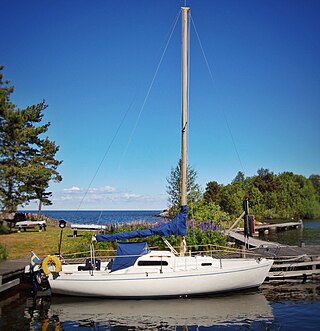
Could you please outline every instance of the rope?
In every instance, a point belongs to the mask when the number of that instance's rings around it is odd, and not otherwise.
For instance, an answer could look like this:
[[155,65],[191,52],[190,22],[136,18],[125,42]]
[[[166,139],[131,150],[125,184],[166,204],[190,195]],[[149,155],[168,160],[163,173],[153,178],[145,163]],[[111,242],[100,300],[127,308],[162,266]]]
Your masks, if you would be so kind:
[[133,104],[133,100],[130,105],[127,109],[124,115],[121,120],[119,125],[112,139],[103,156],[87,188],[84,194],[82,199],[79,204],[77,211],[79,211],[81,206],[89,191],[92,185],[92,184],[96,177],[100,169],[114,142],[128,114]]
[[174,23],[172,24],[171,33],[170,31],[169,37],[166,43],[158,64],[150,84],[145,97],[134,126],[131,133],[127,144],[123,154],[121,159],[123,159],[129,147],[136,129],[140,120],[141,115],[144,109],[154,83],[159,70],[170,41],[174,31],[179,17],[180,16],[180,12],[179,12],[176,17]]
[[[203,47],[197,30],[193,19],[191,15],[190,13],[190,15],[192,24],[194,28],[199,44],[200,48],[206,64],[212,84],[213,87],[214,85],[214,80],[212,72]],[[237,148],[228,120],[226,116],[226,114],[222,109],[222,111],[227,128],[231,138],[232,143],[234,148],[243,173],[245,173],[243,165]]]
[[[176,26],[180,15],[180,10],[171,26],[171,30],[158,64],[152,79],[141,107],[136,121],[131,133],[127,144],[123,154],[121,159],[123,159],[125,155],[132,140],[135,131],[137,127],[142,113],[144,109],[152,88],[161,65],[165,54],[171,39]],[[132,108],[133,103],[132,101],[130,105],[125,113],[107,149],[96,170],[79,204],[77,211],[79,211],[98,173],[116,138],[124,122],[124,121],[128,114],[130,109]]]

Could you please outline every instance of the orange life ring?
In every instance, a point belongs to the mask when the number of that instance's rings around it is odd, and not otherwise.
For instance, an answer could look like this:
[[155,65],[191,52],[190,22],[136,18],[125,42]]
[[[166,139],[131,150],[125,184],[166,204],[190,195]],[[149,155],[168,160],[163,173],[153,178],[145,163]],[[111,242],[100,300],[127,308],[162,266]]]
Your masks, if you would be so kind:
[[59,272],[63,269],[61,267],[61,262],[59,258],[55,256],[48,255],[44,260],[43,259],[42,266],[43,272],[47,275],[53,272]]

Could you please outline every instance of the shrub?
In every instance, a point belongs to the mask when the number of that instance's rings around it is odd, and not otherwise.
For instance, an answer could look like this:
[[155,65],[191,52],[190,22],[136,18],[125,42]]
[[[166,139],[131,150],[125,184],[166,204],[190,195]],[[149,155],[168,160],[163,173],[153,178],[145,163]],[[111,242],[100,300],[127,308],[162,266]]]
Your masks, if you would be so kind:
[[0,225],[0,236],[2,234],[6,234],[10,233],[10,229],[9,228],[2,225]]
[[0,261],[6,260],[8,256],[8,252],[5,246],[4,246],[0,244]]

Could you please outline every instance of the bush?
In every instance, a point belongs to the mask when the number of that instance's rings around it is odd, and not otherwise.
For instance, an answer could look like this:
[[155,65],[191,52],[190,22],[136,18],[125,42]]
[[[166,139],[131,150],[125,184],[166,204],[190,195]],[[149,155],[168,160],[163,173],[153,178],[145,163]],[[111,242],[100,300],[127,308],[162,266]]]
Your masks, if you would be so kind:
[[0,225],[0,236],[2,234],[6,234],[10,233],[10,229],[9,228],[2,225]]
[[5,246],[2,246],[0,243],[0,261],[6,260],[8,256],[8,252]]

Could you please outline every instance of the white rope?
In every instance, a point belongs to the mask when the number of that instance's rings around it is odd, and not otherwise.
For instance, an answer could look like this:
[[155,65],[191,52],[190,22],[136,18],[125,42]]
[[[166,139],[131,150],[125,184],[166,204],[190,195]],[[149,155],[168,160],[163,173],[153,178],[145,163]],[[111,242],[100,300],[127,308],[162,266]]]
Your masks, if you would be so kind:
[[79,204],[77,211],[79,211],[81,206],[89,191],[92,185],[92,184],[96,177],[100,169],[114,142],[128,114],[133,104],[133,100],[130,105],[127,109],[124,115],[121,120],[119,125],[116,131],[107,148],[91,180]]
[[[192,23],[199,43],[199,45],[205,61],[210,77],[211,78],[212,86],[214,86],[214,80],[212,72],[203,47],[198,33],[193,19],[191,15],[190,15]],[[227,128],[231,138],[238,160],[240,164],[241,170],[242,168],[243,173],[245,173],[242,161],[241,160],[236,144],[231,130],[228,120],[224,111],[222,110],[223,115],[226,123]]]
[[168,39],[164,48],[164,50],[161,56],[158,64],[150,84],[145,97],[143,103],[141,107],[136,121],[132,131],[130,135],[129,139],[123,154],[121,159],[123,159],[126,153],[131,142],[136,129],[140,119],[142,113],[144,109],[149,96],[155,80],[163,60],[165,54],[169,44],[174,31],[179,17],[180,16],[180,12],[179,12],[176,17]]

